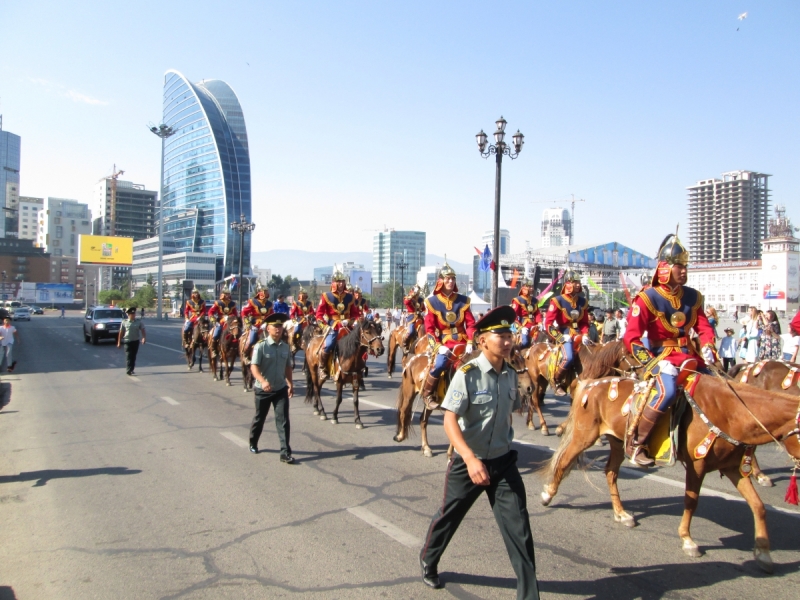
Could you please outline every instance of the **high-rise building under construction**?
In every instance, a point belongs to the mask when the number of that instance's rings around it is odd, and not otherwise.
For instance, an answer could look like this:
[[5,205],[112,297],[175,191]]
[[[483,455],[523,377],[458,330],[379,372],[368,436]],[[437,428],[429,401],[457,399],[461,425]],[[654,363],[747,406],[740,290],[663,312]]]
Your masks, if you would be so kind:
[[722,179],[702,180],[687,188],[689,197],[689,227],[688,238],[691,261],[702,263],[752,260],[761,259],[761,240],[768,236],[769,200],[768,179],[771,175],[741,170],[722,173]]

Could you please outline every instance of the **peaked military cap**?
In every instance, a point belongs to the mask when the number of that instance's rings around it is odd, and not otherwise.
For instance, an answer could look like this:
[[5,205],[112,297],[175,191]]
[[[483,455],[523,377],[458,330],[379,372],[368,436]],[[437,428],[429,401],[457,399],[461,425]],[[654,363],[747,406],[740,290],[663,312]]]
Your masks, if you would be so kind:
[[287,314],[281,313],[273,313],[266,317],[264,321],[266,325],[283,325],[289,318]]
[[511,327],[516,318],[516,314],[513,308],[507,305],[502,305],[488,312],[480,319],[475,324],[476,330],[478,334],[487,332],[498,333],[505,333],[511,331]]

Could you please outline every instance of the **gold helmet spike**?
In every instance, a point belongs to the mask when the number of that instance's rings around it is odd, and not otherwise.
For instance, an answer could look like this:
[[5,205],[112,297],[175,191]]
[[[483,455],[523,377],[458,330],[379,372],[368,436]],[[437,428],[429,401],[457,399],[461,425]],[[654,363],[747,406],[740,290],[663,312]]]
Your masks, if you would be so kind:
[[332,274],[331,279],[332,282],[339,281],[346,281],[346,277],[345,276],[342,272],[337,270]]
[[690,257],[688,251],[680,241],[676,234],[669,234],[663,241],[657,253],[657,260],[660,262],[665,262],[670,265],[678,264],[684,266],[688,265]]

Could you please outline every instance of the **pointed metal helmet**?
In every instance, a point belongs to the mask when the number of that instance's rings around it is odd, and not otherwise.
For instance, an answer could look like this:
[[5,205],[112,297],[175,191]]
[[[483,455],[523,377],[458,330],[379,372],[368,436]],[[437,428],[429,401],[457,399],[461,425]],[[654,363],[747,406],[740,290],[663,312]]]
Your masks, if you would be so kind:
[[581,278],[579,273],[569,268],[568,267],[564,274],[563,280],[566,284],[566,282],[580,282]]
[[358,286],[354,286],[352,289],[353,292],[356,293],[362,293],[362,291],[360,287]]
[[443,279],[446,277],[456,277],[456,273],[450,265],[445,262],[438,274],[438,279]]
[[659,248],[657,256],[657,260],[672,265],[676,264],[686,266],[689,262],[689,252],[680,241],[676,234],[670,234],[664,240]]
[[196,287],[192,289],[191,294],[191,295],[200,294],[200,292]]
[[266,289],[261,283],[260,281],[257,281],[255,288],[255,293],[257,294],[258,292],[265,291]]
[[308,296],[308,294],[306,290],[302,287],[300,287],[298,291],[298,297],[302,295],[304,295]]
[[228,285],[224,285],[226,286],[223,286],[220,293],[223,294],[230,294],[231,292],[230,288]]
[[533,281],[529,278],[523,278],[521,282],[521,287],[526,287],[532,288],[533,286]]
[[337,270],[332,274],[331,279],[332,282],[339,281],[346,281],[346,278],[343,272]]
[[346,290],[349,292],[353,292],[354,290],[353,286],[350,284],[349,283],[346,287]]

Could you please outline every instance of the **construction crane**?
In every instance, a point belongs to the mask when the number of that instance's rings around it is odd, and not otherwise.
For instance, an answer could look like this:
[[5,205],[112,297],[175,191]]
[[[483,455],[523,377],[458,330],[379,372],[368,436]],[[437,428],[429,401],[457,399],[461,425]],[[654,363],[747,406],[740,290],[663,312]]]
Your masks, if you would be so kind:
[[557,203],[570,202],[571,206],[571,225],[570,240],[569,245],[574,245],[575,217],[575,206],[576,202],[586,202],[586,199],[576,199],[574,194],[570,194],[571,196],[571,201],[565,199],[561,200],[534,201],[531,203],[544,203],[548,204],[553,203]]
[[111,193],[110,206],[111,210],[110,212],[109,235],[114,236],[116,227],[116,207],[117,181],[119,176],[124,174],[125,170],[117,170],[115,163],[112,168],[112,175],[109,177],[104,177],[97,181],[100,182],[111,178]]

